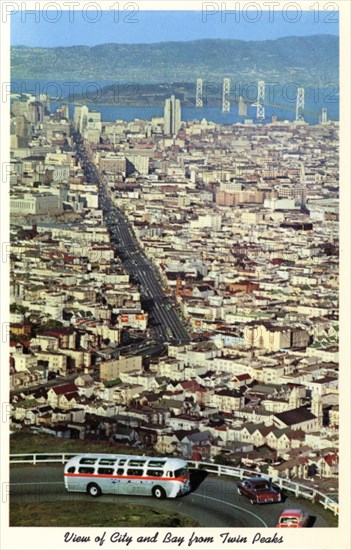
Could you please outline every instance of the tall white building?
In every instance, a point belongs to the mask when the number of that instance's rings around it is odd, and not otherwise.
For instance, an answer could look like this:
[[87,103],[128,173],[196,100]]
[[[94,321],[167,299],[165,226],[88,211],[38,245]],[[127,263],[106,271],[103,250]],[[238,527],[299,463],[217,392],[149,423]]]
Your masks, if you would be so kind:
[[89,110],[87,106],[85,105],[76,105],[74,109],[73,120],[73,122],[75,129],[82,133],[87,126],[88,124],[88,118]]
[[164,131],[165,135],[173,135],[177,134],[178,130],[180,129],[181,123],[181,111],[180,100],[176,99],[173,94],[170,99],[166,99],[165,103],[164,112]]

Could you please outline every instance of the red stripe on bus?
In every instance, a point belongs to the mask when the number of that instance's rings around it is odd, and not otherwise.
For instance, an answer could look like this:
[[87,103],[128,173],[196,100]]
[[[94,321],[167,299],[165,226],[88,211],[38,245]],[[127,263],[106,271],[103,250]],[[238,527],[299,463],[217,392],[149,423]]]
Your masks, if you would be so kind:
[[168,477],[146,476],[130,476],[126,475],[122,476],[115,475],[95,474],[65,473],[64,476],[69,477],[92,477],[96,479],[100,478],[121,479],[147,480],[170,481],[178,481],[184,483],[188,478],[174,478]]

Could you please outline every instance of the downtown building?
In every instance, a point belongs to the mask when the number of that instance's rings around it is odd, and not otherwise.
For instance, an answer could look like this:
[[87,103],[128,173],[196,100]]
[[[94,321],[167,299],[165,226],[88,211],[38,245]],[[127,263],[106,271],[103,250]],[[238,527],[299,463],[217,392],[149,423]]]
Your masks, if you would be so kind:
[[166,99],[165,103],[164,112],[164,131],[165,135],[175,135],[179,130],[181,126],[181,111],[180,100],[176,99],[173,94],[170,99]]

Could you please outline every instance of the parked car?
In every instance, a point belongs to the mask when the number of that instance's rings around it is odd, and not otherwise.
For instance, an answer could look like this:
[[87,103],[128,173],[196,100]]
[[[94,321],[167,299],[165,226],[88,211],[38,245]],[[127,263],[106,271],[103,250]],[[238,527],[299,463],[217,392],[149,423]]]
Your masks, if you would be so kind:
[[309,518],[308,514],[304,512],[300,509],[285,509],[281,514],[278,521],[276,527],[280,527],[284,528],[287,527],[298,528],[307,527],[309,522]]
[[270,502],[281,502],[282,498],[279,489],[273,485],[270,481],[266,479],[261,477],[248,479],[237,484],[237,490],[239,494],[245,496],[250,499],[251,504],[260,504]]

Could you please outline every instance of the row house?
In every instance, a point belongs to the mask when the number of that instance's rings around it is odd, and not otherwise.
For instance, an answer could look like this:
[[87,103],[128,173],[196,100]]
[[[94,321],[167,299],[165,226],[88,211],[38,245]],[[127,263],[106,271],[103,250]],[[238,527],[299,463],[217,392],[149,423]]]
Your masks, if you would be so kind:
[[177,455],[182,453],[182,449],[180,444],[180,440],[177,436],[175,432],[167,432],[159,434],[155,448],[160,454],[171,455],[171,456],[175,454]]
[[144,391],[144,387],[139,384],[120,384],[115,387],[113,394],[113,400],[118,404],[127,404],[133,399]]
[[266,444],[270,447],[275,450],[279,453],[295,448],[299,448],[304,443],[305,439],[305,432],[302,430],[292,430],[289,428],[284,428],[282,429],[278,429],[272,430],[267,434],[266,439]]
[[10,389],[13,390],[28,388],[41,384],[46,383],[46,378],[44,373],[40,370],[33,370],[29,371],[29,370],[24,371],[16,372],[10,375]]
[[[73,383],[68,383],[62,385],[53,387],[48,390],[47,395],[47,403],[54,407],[67,408],[71,408],[73,405],[72,398],[79,398],[78,387]],[[75,401],[74,406],[77,405]]]
[[64,353],[49,351],[36,351],[34,356],[38,359],[36,360],[47,363],[47,367],[49,371],[52,371],[64,376],[67,372],[67,357]]
[[225,389],[221,390],[215,390],[211,396],[208,403],[210,406],[217,407],[219,411],[226,413],[232,413],[241,409],[245,402],[245,398],[242,394],[235,390]]
[[198,429],[200,419],[196,416],[192,416],[184,414],[180,414],[180,415],[170,418],[168,423],[169,427],[175,430],[189,430]]
[[256,447],[260,447],[266,443],[266,437],[269,432],[271,428],[268,427],[263,424],[245,423],[241,428],[233,429],[231,432],[234,441],[248,442],[253,444]]
[[31,353],[26,354],[22,352],[16,352],[11,354],[12,362],[14,369],[17,373],[22,372],[28,372],[32,368],[37,368],[38,358]]
[[280,464],[273,464],[268,466],[268,474],[272,479],[273,481],[279,478],[291,479],[294,478],[306,478],[308,474],[308,460],[304,457],[299,457],[284,462]]
[[194,378],[190,380],[182,381],[178,383],[175,389],[179,389],[183,391],[185,396],[190,396],[194,398],[195,402],[199,404],[199,405],[203,405],[207,402],[206,398],[207,390],[198,383]]
[[270,351],[277,351],[281,349],[288,349],[292,347],[306,348],[308,346],[310,337],[307,331],[296,327],[280,326],[273,326],[268,323],[264,324],[262,323],[258,324],[254,322],[246,325],[244,331],[244,338],[246,343],[251,346],[254,347],[264,348]]

